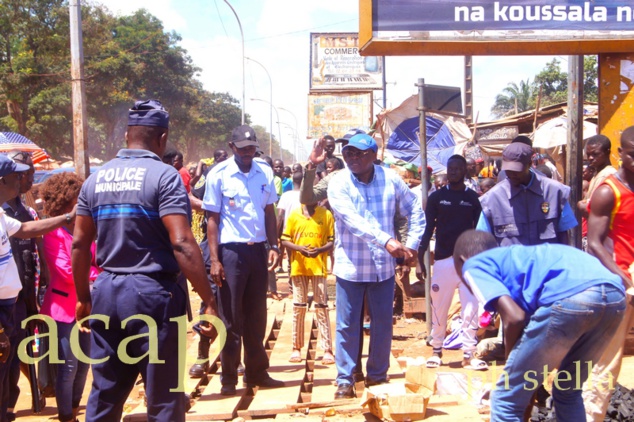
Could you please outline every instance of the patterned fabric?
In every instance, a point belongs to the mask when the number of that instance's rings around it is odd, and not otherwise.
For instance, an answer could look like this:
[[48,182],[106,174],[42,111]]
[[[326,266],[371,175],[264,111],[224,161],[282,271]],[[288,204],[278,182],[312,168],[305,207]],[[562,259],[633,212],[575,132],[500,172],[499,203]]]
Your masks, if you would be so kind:
[[324,351],[328,351],[332,350],[332,339],[328,309],[327,281],[326,276],[291,276],[293,287],[293,349],[301,349],[304,344],[304,321],[307,308],[308,287],[312,284],[312,288],[314,293],[314,300],[315,312],[317,319],[317,325],[320,336],[320,346]]
[[394,219],[396,212],[403,216],[408,216],[408,238],[405,246],[417,251],[425,226],[425,218],[419,198],[411,191],[400,177],[390,169],[374,166],[374,177],[368,184],[361,182],[347,169],[339,171],[328,186],[328,198],[335,217],[335,264],[333,273],[338,277],[352,282],[373,282],[386,280],[394,276],[395,268],[395,260],[385,249],[386,243],[392,238],[396,238],[394,227]]

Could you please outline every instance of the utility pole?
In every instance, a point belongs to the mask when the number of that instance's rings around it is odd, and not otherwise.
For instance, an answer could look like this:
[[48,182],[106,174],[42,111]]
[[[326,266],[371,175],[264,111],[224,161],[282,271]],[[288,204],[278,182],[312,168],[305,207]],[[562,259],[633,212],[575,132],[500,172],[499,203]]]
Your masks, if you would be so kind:
[[[575,205],[582,199],[582,179],[583,123],[583,110],[584,94],[583,89],[584,55],[569,56],[568,83],[568,143],[566,147],[565,164],[565,183],[571,187],[570,198],[569,203]],[[572,229],[569,241],[570,245],[581,249],[581,238],[580,225]],[[578,221],[580,221],[580,217],[576,206],[572,206]]]
[[473,123],[473,81],[472,56],[464,56],[464,76],[465,108],[464,113],[466,117],[466,123],[469,124]]
[[88,131],[84,80],[83,61],[83,49],[81,9],[81,0],[70,0],[69,5],[70,27],[71,63],[72,97],[73,122],[74,156],[75,169],[78,175],[86,178],[90,175],[87,136]]

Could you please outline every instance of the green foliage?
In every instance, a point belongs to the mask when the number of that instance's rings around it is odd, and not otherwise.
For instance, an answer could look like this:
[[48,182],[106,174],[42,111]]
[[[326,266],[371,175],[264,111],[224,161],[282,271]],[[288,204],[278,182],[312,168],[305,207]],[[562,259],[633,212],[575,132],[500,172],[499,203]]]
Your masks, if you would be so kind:
[[[519,86],[514,83],[509,83],[502,93],[497,95],[491,111],[494,116],[498,118],[533,109],[537,106],[537,101],[539,96],[539,107],[566,102],[568,94],[568,73],[562,70],[560,61],[556,58],[546,64],[544,69],[535,76],[532,83],[529,79],[520,82]],[[597,56],[584,56],[584,97],[586,101],[598,102],[598,90],[597,81],[598,77]],[[517,99],[517,109],[515,105]]]
[[534,88],[529,79],[525,81],[520,81],[519,85],[510,82],[507,87],[503,89],[503,93],[496,96],[494,105],[491,110],[494,115],[501,117],[522,112],[530,109],[533,107],[532,102],[534,91],[533,93]]
[[[102,5],[84,4],[82,8],[82,24],[84,59],[84,76],[89,127],[88,138],[90,155],[110,159],[123,144],[129,106],[137,99],[155,98],[161,100],[171,114],[170,142],[187,155],[189,160],[197,160],[200,154],[208,154],[218,147],[224,145],[231,128],[241,123],[240,103],[228,94],[207,92],[196,78],[199,71],[185,50],[179,46],[180,36],[173,32],[165,32],[161,21],[143,9],[129,16],[115,16]],[[0,129],[21,132],[56,157],[72,157],[73,151],[68,3],[63,0],[0,0],[0,99],[6,106],[0,108]]]

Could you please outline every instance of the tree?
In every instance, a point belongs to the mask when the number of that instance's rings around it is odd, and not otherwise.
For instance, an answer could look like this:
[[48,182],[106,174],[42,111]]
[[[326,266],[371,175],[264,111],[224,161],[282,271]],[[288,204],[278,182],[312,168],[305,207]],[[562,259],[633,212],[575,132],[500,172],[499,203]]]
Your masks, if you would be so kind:
[[[212,93],[205,91],[198,82],[192,93],[197,100],[195,107],[189,111],[189,119],[183,123],[182,134],[182,150],[189,160],[197,161],[201,158],[213,156],[213,151],[218,148],[227,148],[228,137],[232,129],[241,124],[241,110],[239,106],[239,101],[227,93]],[[249,124],[249,117],[245,115],[245,119]]]
[[[211,153],[216,147],[225,145],[226,137],[241,118],[239,103],[228,94],[207,92],[196,78],[199,71],[185,50],[178,45],[181,39],[175,32],[165,32],[161,21],[143,9],[129,16],[116,17],[101,5],[82,5],[82,24],[88,120],[89,154],[101,158],[111,158],[124,143],[127,111],[135,100],[153,98],[161,100],[170,113],[170,143],[191,156]],[[54,156],[73,156],[73,147],[68,6],[65,0],[0,0],[0,99],[7,107],[0,107],[0,130],[16,131],[30,138]]]
[[512,114],[516,114],[531,109],[533,106],[532,100],[534,96],[534,91],[533,86],[530,82],[530,78],[525,81],[520,81],[519,85],[513,82],[509,83],[507,87],[503,89],[503,93],[496,96],[494,104],[491,110],[492,114],[497,117],[503,117]]
[[[561,70],[560,61],[556,58],[546,64],[545,68],[536,75],[532,83],[521,81],[519,87],[514,83],[509,83],[502,93],[497,95],[491,111],[493,115],[499,118],[507,115],[532,109],[537,106],[537,98],[542,90],[539,102],[540,107],[566,102],[568,94],[568,73]],[[597,56],[584,56],[584,101],[598,102],[598,90],[597,81],[598,77]],[[518,103],[517,110],[515,108],[515,99]],[[524,101],[527,95],[529,96],[528,100]]]

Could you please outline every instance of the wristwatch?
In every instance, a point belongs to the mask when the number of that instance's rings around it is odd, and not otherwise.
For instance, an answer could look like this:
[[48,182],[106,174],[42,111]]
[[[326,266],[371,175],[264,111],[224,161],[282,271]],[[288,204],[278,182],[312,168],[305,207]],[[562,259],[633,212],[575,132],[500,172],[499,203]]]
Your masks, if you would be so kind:
[[72,219],[69,213],[67,213],[65,214],[66,224],[70,224],[72,220]]
[[280,251],[278,246],[271,246],[270,249],[272,250],[276,250],[274,251],[278,252],[279,255]]

